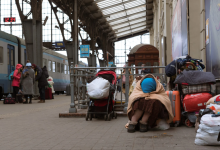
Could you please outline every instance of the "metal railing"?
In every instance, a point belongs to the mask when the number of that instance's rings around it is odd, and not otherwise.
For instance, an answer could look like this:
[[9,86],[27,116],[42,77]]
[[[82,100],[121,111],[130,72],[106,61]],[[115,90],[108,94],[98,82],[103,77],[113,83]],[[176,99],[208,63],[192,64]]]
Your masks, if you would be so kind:
[[[87,94],[86,87],[87,82],[91,79],[97,75],[98,70],[110,70],[121,69],[121,73],[117,75],[116,73],[117,77],[121,77],[119,80],[121,81],[117,83],[116,87],[120,87],[121,87],[121,95],[120,93],[121,98],[116,99],[120,101],[120,104],[114,106],[123,107],[123,111],[126,113],[127,112],[127,108],[129,95],[129,88],[130,90],[129,82],[126,82],[124,87],[125,91],[124,95],[126,100],[122,99],[123,95],[122,90],[123,86],[122,79],[123,75],[125,75],[125,81],[129,81],[129,76],[133,76],[133,80],[135,76],[143,76],[143,74],[134,74],[132,73],[134,69],[153,68],[153,69],[166,68],[163,66],[155,66],[135,67],[74,67],[73,63],[71,63],[70,72],[70,83],[71,89],[70,87],[71,98],[71,102],[69,112],[72,113],[76,113],[77,111],[76,105],[78,106],[78,109],[82,109],[87,108],[87,107],[89,103],[89,98]],[[152,74],[159,77],[161,81],[166,87],[166,78],[165,73],[150,73]],[[116,97],[119,92],[118,92],[117,88],[114,94],[114,98]],[[122,71],[124,68],[124,74]]]

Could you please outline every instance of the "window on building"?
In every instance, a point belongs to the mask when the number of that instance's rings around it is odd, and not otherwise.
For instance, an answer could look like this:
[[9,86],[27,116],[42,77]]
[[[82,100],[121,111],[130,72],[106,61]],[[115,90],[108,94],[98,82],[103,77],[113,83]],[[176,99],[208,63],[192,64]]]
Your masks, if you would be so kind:
[[0,47],[0,63],[3,63],[3,47]]
[[52,71],[51,67],[52,63],[49,59],[48,64],[48,71]]
[[56,72],[56,62],[53,61],[52,64],[52,72]]
[[61,73],[60,72],[60,63],[57,62],[57,72]]
[[45,59],[43,59],[43,66],[46,66],[47,68],[47,60]]
[[67,74],[67,65],[64,65],[64,74]]
[[64,64],[61,64],[61,73],[64,73]]

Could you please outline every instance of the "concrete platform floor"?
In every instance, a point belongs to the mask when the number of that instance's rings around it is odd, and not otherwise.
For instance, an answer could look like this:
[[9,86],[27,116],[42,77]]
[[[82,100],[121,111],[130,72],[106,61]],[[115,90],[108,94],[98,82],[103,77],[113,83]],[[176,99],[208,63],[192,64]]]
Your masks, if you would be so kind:
[[44,103],[39,104],[35,99],[32,104],[10,104],[4,105],[2,101],[0,103],[0,150],[73,150],[77,149],[86,150],[139,150],[143,149],[148,150],[220,150],[220,147],[202,146],[197,146],[194,144],[195,136],[195,132],[194,128],[180,127],[176,128],[172,128],[166,131],[150,131],[146,133],[134,132],[136,133],[127,133],[127,131],[124,127],[127,121],[127,117],[120,117],[111,121],[107,121],[94,119],[91,121],[87,121],[83,118],[59,118],[59,113],[63,113],[68,112],[70,101],[70,96],[60,95],[56,95],[54,100],[48,100]]

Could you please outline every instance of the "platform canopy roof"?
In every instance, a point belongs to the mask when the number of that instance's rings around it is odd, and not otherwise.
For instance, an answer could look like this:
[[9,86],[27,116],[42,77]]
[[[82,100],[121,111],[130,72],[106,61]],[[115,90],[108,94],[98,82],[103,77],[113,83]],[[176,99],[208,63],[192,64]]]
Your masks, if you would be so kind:
[[109,24],[116,35],[118,41],[119,40],[123,39],[148,32],[151,27],[153,23],[153,13],[152,9],[153,7],[153,0],[95,0],[96,3],[102,12],[104,16],[105,16],[108,23]]
[[[84,26],[92,26],[91,23],[88,23],[88,18],[92,19],[95,27],[102,32],[107,33],[108,37],[108,40],[115,41],[123,40],[124,39],[138,35],[145,34],[143,33],[148,33],[153,23],[153,0],[78,0],[79,5],[78,8],[78,12],[79,18],[83,25]],[[65,12],[68,10],[72,11],[73,9],[72,0],[51,0],[60,8]]]

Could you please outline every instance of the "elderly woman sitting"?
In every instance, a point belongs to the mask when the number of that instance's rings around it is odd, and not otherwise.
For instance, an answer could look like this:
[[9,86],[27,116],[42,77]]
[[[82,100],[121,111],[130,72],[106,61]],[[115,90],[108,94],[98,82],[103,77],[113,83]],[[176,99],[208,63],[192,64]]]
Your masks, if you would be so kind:
[[130,132],[135,132],[136,126],[139,121],[139,128],[140,132],[147,132],[149,126],[152,128],[156,126],[159,119],[164,119],[168,122],[166,123],[171,123],[173,119],[173,117],[171,103],[164,89],[162,84],[152,75],[150,74],[146,74],[141,80],[137,82],[136,86],[129,98],[128,106],[128,110],[127,111],[130,122],[127,131]]

